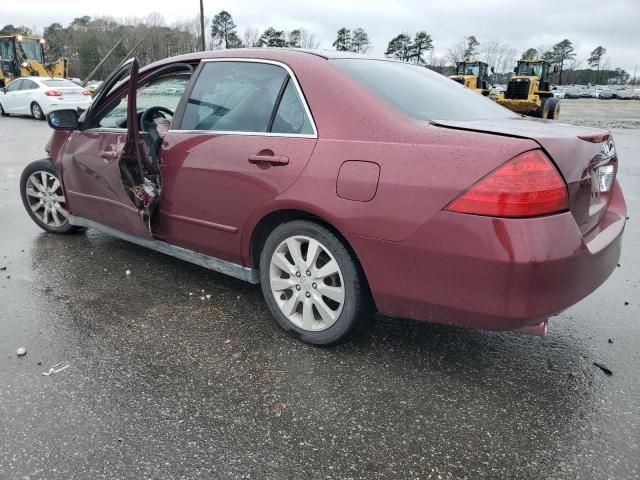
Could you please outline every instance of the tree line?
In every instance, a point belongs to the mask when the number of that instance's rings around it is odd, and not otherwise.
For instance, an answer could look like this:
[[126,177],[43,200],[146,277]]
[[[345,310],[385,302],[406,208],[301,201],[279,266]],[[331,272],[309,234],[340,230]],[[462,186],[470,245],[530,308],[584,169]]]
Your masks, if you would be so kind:
[[[58,22],[47,26],[43,33],[47,43],[47,59],[51,61],[63,56],[69,58],[70,76],[84,78],[119,40],[123,39],[113,54],[96,73],[95,78],[103,78],[119,64],[135,45],[139,45],[135,53],[142,65],[170,56],[198,51],[202,42],[198,17],[169,25],[160,13],[151,13],[143,18],[130,17],[119,20],[109,17],[92,18],[88,16],[78,17],[65,27]],[[606,48],[599,46],[593,50],[587,60],[588,68],[580,68],[572,42],[565,39],[550,48],[539,47],[526,49],[521,55],[507,44],[494,40],[481,42],[473,35],[462,38],[448,49],[445,55],[439,57],[434,54],[434,43],[430,34],[423,30],[415,33],[402,32],[388,42],[385,52],[387,57],[429,68],[446,75],[455,74],[455,63],[465,60],[486,62],[492,72],[492,83],[507,83],[518,58],[524,60],[547,60],[555,67],[552,76],[553,83],[627,83],[630,75],[620,68],[612,69],[605,59]],[[265,47],[282,47],[316,49],[321,45],[313,33],[303,29],[284,30],[271,26],[261,31],[256,28],[247,28],[240,32],[231,14],[224,10],[205,20],[208,26],[205,39],[207,49]],[[368,34],[362,27],[350,28],[345,26],[339,29],[332,45],[336,50],[359,53],[369,53],[373,47]],[[35,32],[24,26],[5,25],[0,31],[0,35],[16,33],[30,34]]]

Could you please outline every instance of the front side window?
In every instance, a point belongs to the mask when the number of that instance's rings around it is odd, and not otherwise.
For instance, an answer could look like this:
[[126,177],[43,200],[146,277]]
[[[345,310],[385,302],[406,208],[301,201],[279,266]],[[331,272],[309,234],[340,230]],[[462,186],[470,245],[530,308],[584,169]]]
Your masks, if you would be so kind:
[[[176,108],[185,89],[189,81],[190,75],[181,73],[158,78],[138,88],[136,99],[136,106],[139,113],[143,112],[150,107],[164,107],[175,113]],[[106,128],[126,128],[127,118],[127,106],[128,96],[124,95],[123,97],[104,113],[98,121],[98,126]]]
[[[284,68],[272,64],[257,62],[223,61],[204,64],[187,104],[181,126],[182,130],[201,130],[256,133],[267,132],[290,134],[313,133],[310,122],[303,108],[293,82]],[[283,88],[282,98],[274,115],[274,110]]]
[[8,85],[7,90],[7,92],[12,92],[16,91],[20,89],[22,84],[23,84],[24,80],[19,79],[19,80],[14,81]]

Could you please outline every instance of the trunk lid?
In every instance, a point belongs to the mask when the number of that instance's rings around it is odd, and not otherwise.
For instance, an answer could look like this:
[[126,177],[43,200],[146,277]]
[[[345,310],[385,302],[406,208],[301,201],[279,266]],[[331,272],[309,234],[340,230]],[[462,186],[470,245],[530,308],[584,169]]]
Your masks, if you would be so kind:
[[538,143],[556,165],[568,185],[570,209],[582,233],[587,233],[595,227],[603,216],[611,196],[611,190],[604,192],[598,192],[598,168],[609,164],[614,165],[614,180],[617,173],[617,157],[611,135],[606,131],[594,128],[571,125],[522,117],[500,120],[441,121],[437,120],[430,122],[437,126],[510,137],[530,139]]

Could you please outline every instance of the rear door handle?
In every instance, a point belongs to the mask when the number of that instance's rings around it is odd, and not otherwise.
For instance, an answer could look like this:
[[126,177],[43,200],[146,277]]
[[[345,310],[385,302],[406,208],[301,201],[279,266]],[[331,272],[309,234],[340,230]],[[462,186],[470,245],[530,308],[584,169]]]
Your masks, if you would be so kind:
[[248,157],[248,162],[254,164],[270,164],[275,166],[282,165],[287,165],[289,162],[289,158],[285,156],[277,155],[261,155],[252,155]]

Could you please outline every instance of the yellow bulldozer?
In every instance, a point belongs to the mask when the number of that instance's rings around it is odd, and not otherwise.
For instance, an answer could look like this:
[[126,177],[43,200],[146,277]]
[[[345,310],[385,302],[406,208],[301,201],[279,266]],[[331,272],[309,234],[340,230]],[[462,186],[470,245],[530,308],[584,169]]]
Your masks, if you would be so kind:
[[519,60],[514,70],[515,75],[509,81],[506,91],[497,94],[495,100],[502,105],[517,113],[549,119],[558,119],[560,115],[560,102],[558,98],[554,98],[550,88],[550,63],[542,60],[532,61]]
[[35,76],[68,78],[68,62],[67,58],[61,58],[51,63],[45,63],[45,40],[39,37],[14,34],[15,35],[0,36],[0,89],[16,78],[27,76]]
[[472,90],[485,96],[489,96],[489,69],[486,63],[478,61],[463,61],[456,64],[456,74],[450,76],[451,79],[460,83]]

